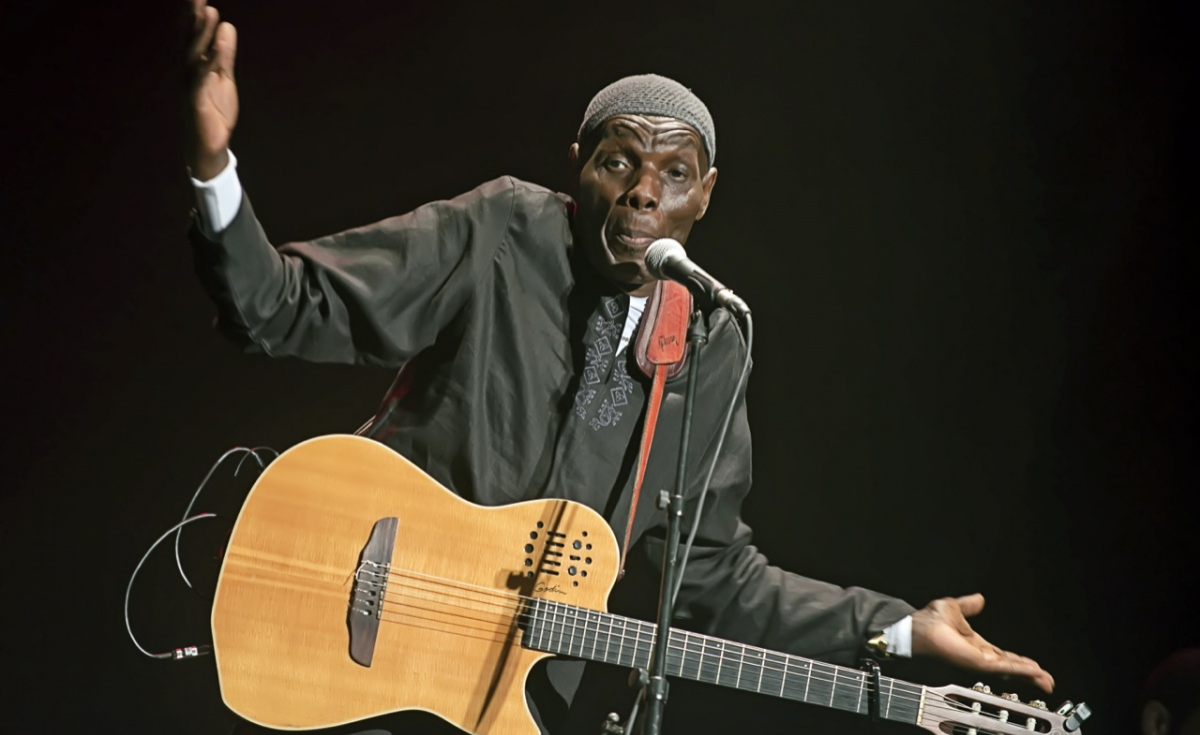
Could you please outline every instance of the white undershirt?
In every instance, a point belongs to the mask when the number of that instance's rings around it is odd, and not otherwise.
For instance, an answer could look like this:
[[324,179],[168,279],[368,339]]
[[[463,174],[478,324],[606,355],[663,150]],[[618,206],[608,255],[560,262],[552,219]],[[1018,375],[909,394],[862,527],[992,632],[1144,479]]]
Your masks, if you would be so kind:
[[628,345],[636,331],[637,327],[644,312],[646,303],[648,297],[629,296],[630,300],[627,317],[624,325],[623,332],[617,350],[618,353]]
[[[218,175],[207,181],[191,180],[197,195],[197,208],[200,214],[201,225],[211,235],[219,234],[233,221],[241,206],[243,190],[236,172],[237,160],[233,153],[229,151],[229,163]],[[911,657],[912,620],[910,615],[884,630],[888,644],[887,651],[896,656]],[[617,351],[624,349],[632,339],[645,309],[647,297],[631,297],[628,312]]]

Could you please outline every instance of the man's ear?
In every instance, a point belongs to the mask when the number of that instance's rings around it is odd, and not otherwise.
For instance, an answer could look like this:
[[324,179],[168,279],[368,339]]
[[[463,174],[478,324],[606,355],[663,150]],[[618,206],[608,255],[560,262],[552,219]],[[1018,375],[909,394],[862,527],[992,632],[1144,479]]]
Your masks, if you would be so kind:
[[576,142],[571,144],[568,155],[569,155],[569,162],[572,168],[577,168],[579,161],[579,153],[580,151],[578,142]]
[[709,170],[702,181],[703,193],[704,191],[701,207],[695,219],[699,221],[705,214],[709,205],[714,187],[717,179],[718,172],[716,168],[712,166]]
[[1170,714],[1164,705],[1156,700],[1150,700],[1144,705],[1141,715],[1141,729],[1142,735],[1167,735],[1170,729]]

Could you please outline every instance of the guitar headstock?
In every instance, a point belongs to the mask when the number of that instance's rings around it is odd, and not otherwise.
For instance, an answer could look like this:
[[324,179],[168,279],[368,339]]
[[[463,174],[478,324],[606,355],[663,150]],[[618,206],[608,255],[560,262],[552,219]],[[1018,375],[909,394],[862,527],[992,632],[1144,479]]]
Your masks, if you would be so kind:
[[1081,735],[1081,724],[1092,713],[1085,703],[1074,704],[1068,700],[1054,710],[1048,709],[1044,701],[1034,700],[1024,703],[1014,694],[993,694],[987,685],[978,684],[970,688],[953,685],[926,689],[926,699],[918,724],[934,733],[949,735],[1021,735],[1033,732],[1048,735]]

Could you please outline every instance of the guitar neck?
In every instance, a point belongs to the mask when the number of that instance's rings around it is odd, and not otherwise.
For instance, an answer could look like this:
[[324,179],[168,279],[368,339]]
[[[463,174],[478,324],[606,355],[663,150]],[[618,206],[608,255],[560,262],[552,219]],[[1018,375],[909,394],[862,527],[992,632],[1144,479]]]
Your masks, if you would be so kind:
[[[670,630],[666,668],[667,675],[867,715],[871,680],[869,675],[861,671],[677,629]],[[523,627],[522,645],[530,649],[633,668],[648,668],[657,626],[638,620],[541,599],[530,602]],[[880,717],[918,726],[922,717],[926,694],[925,687],[888,677],[880,677]]]

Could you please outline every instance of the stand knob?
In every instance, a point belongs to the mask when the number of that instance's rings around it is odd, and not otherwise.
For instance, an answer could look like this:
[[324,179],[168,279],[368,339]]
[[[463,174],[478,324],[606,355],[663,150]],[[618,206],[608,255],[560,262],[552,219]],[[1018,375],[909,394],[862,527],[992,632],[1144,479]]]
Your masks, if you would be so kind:
[[607,715],[601,729],[602,735],[625,735],[625,729],[620,723],[620,718],[617,713],[613,712]]

